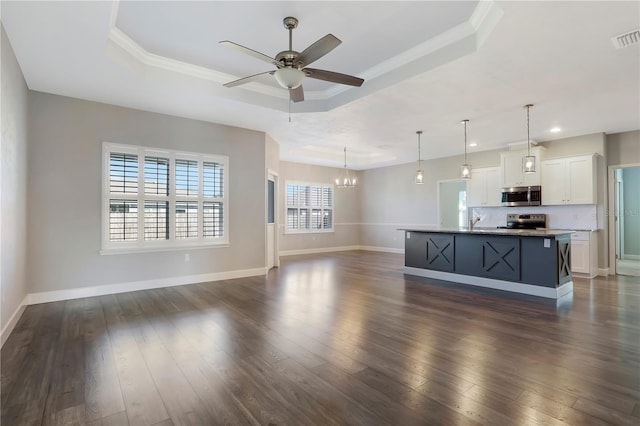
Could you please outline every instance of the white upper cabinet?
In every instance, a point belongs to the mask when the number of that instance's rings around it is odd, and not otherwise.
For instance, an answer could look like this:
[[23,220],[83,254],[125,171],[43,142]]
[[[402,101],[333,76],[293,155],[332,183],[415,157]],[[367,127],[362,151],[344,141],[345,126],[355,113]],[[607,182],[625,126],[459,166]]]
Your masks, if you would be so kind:
[[582,155],[580,156],[551,159],[542,161],[541,173],[542,177],[542,205],[579,204],[596,204],[596,188],[595,155]]
[[470,207],[501,206],[501,196],[500,167],[488,167],[484,168],[472,169],[471,179],[467,183],[467,205]]
[[541,185],[541,177],[540,168],[541,158],[544,152],[543,147],[532,147],[530,151],[532,155],[536,157],[536,172],[532,173],[523,173],[523,159],[527,154],[527,150],[501,152],[501,170],[502,171],[501,182],[501,187],[534,186]]

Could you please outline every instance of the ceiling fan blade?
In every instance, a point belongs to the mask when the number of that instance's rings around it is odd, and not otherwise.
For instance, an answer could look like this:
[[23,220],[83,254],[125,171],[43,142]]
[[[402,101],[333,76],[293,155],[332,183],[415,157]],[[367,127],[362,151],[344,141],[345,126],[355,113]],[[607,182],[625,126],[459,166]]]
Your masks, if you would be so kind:
[[363,84],[364,80],[360,78],[349,75],[339,73],[335,72],[317,69],[309,68],[304,68],[303,70],[307,77],[331,82],[348,85],[359,87]]
[[278,67],[278,68],[282,67],[282,64],[274,59],[262,53],[258,52],[254,50],[238,44],[227,40],[218,42],[224,46],[229,47],[256,58],[274,65]]
[[268,71],[246,77],[236,80],[224,84],[225,87],[233,87],[251,82],[257,80],[262,76],[266,74],[270,74],[272,75],[276,72],[274,71]]
[[294,61],[294,65],[298,66],[300,65],[305,66],[311,64],[325,55],[341,44],[341,40],[331,34],[327,34],[327,35],[318,40],[300,53]]
[[301,85],[294,89],[289,89],[290,99],[291,101],[296,102],[304,101],[304,93],[302,85]]

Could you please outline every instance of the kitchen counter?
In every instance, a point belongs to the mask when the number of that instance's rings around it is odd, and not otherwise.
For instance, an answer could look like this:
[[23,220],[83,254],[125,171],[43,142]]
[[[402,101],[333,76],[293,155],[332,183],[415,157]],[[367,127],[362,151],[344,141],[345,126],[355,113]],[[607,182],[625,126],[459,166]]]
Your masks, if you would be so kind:
[[550,229],[518,229],[494,228],[474,227],[473,229],[465,228],[425,228],[399,229],[403,231],[421,232],[444,233],[477,234],[507,235],[528,236],[533,236],[537,237],[546,236],[554,237],[560,235],[570,234],[575,231],[568,230]]
[[405,273],[442,280],[527,294],[556,299],[572,292],[573,286],[570,266],[572,230],[535,229],[457,228],[453,229],[431,228],[405,229]]

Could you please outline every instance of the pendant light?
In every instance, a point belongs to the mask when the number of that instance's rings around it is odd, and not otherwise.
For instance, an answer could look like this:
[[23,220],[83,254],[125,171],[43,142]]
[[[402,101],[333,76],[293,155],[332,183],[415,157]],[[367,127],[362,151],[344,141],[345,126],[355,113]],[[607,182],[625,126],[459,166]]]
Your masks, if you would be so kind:
[[465,119],[460,122],[464,124],[464,164],[460,168],[460,177],[463,179],[471,179],[471,165],[467,163],[467,123],[470,121],[467,119]]
[[349,174],[347,167],[346,150],[346,146],[344,149],[344,172],[343,177],[335,180],[336,186],[339,188],[352,188],[356,186],[357,182],[355,177],[352,179]]
[[529,119],[529,109],[535,105],[532,104],[528,104],[524,106],[527,112],[527,155],[523,159],[523,173],[536,173],[536,157],[531,155],[530,148],[530,142]]
[[421,167],[421,150],[420,137],[423,132],[419,130],[420,131],[415,131],[418,136],[418,166],[415,177],[415,184],[423,184],[424,182],[424,172]]

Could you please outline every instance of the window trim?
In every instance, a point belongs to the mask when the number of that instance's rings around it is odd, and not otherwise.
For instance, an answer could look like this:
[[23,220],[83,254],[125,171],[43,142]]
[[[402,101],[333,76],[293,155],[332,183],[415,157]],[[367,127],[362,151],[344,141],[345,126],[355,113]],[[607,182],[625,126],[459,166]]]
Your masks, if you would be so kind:
[[[102,144],[101,238],[101,247],[100,254],[113,254],[164,251],[191,249],[225,247],[229,246],[229,156],[208,154],[106,142]],[[109,206],[111,198],[115,199],[134,200],[138,202],[138,237],[137,241],[115,242],[109,240]],[[111,152],[134,154],[138,156],[138,193],[110,194],[110,156]],[[169,240],[144,240],[144,201],[168,201],[169,227]],[[147,156],[169,158],[169,195],[145,194],[144,177],[144,160]],[[176,201],[198,201],[198,237],[190,239],[176,239],[175,234],[176,226],[175,217]],[[175,159],[198,160],[198,196],[175,195]],[[203,237],[204,202],[217,202],[223,202],[223,237]],[[203,162],[214,162],[223,164],[223,192],[222,197],[205,197],[203,187],[204,174],[203,169]]]
[[[335,211],[336,207],[335,188],[333,183],[328,183],[310,182],[291,180],[285,180],[284,197],[284,233],[292,235],[327,233],[335,233]],[[290,207],[287,202],[288,186],[290,185],[305,186],[309,187],[309,197],[311,197],[311,187],[320,187],[322,192],[323,188],[331,188],[332,203],[330,207],[321,206],[320,210],[331,210],[332,213],[331,228],[316,229],[311,227],[307,229],[288,229],[288,219],[286,216],[289,208],[296,208],[299,210],[305,207],[300,207],[299,202],[297,207]],[[311,211],[315,208],[310,201],[308,208],[310,217],[308,217],[311,222]]]

